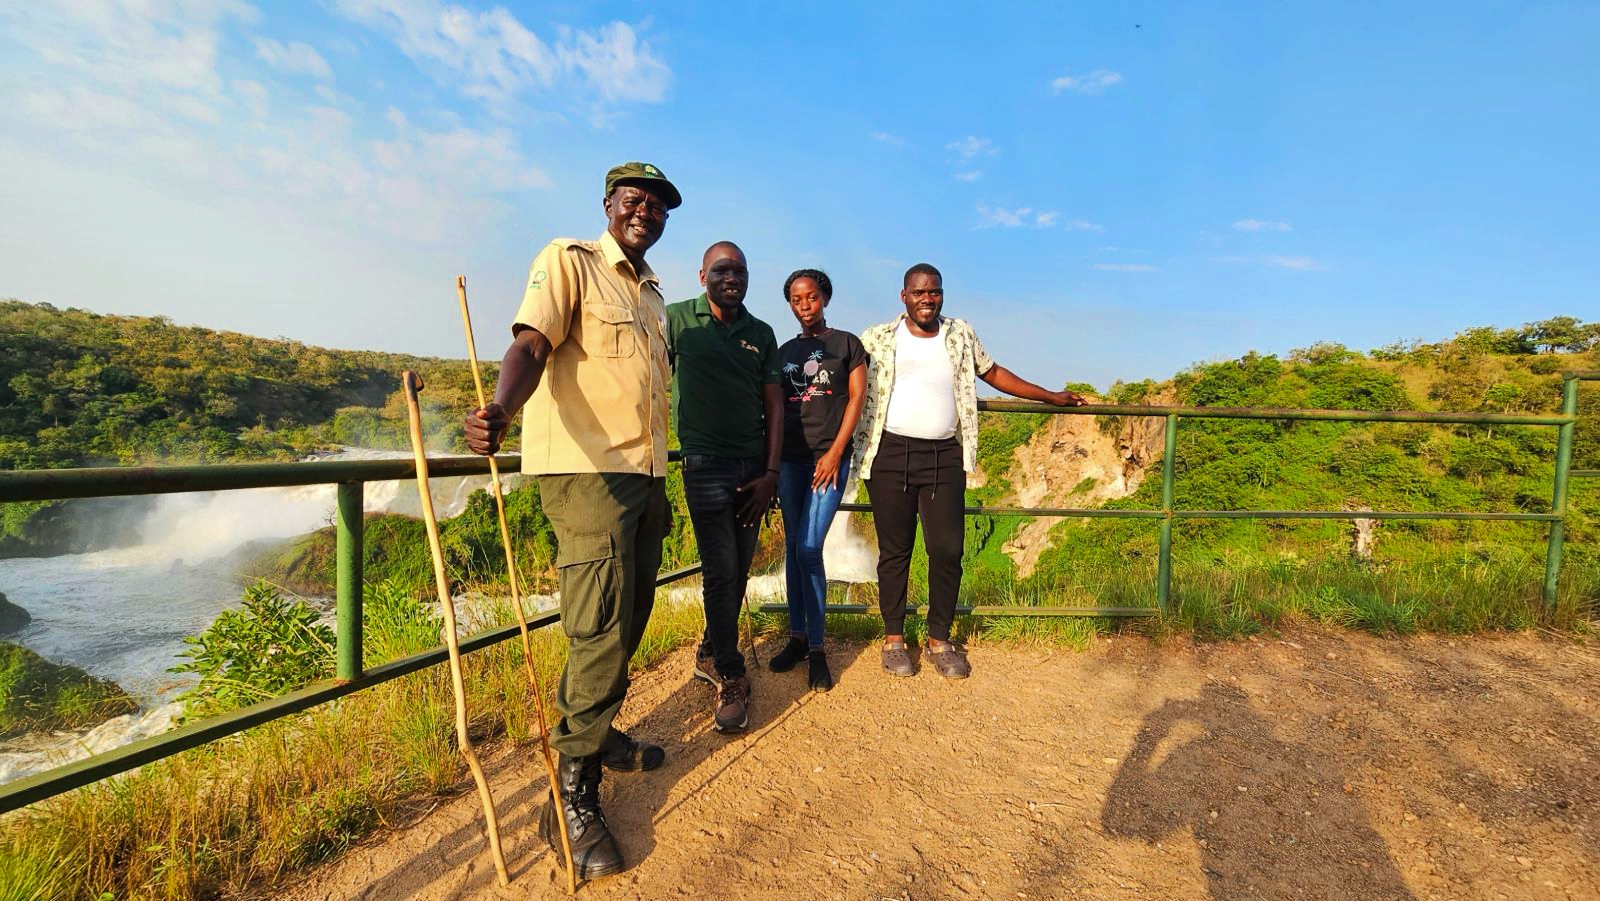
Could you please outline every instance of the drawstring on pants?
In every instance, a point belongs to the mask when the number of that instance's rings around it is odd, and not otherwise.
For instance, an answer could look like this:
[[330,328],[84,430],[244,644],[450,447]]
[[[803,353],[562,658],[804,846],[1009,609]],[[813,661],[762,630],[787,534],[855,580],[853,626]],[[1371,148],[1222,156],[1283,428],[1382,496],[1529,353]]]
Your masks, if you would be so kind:
[[901,440],[901,442],[904,453],[903,454],[904,461],[902,469],[903,481],[902,493],[909,493],[909,462],[910,442]]
[[931,469],[925,472],[920,467],[917,471],[920,479],[925,476],[930,476],[932,480],[930,487],[930,499],[937,497],[937,490],[940,479],[941,453],[942,447],[949,439],[935,440],[906,438],[895,433],[885,432],[885,442],[880,446],[885,471],[892,466],[892,449],[889,445],[889,438],[900,447],[901,455],[901,493],[911,493],[910,476],[912,472],[911,458],[913,449],[917,450],[919,454],[932,453]]

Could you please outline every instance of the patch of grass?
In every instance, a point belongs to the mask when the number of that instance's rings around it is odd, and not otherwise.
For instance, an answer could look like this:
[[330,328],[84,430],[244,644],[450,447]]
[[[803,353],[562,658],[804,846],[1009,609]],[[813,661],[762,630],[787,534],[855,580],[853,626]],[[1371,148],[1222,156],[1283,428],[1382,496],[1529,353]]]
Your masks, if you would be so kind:
[[[452,703],[446,668],[438,665],[296,716],[276,721],[26,808],[0,821],[0,900],[100,901],[101,897],[183,899],[234,894],[336,854],[417,799],[457,791],[465,784],[465,769],[454,745]],[[538,740],[519,639],[513,639],[463,658],[473,734],[518,745]],[[428,612],[406,611],[400,600],[423,607],[403,590],[386,598],[369,593],[368,647],[374,657],[391,658],[425,649],[438,641],[437,625]],[[646,667],[699,634],[703,623],[696,605],[660,603],[633,666]],[[547,691],[553,690],[565,659],[565,642],[557,628],[533,632],[534,664]],[[474,610],[485,626],[513,621],[508,604],[488,602]]]
[[0,640],[0,737],[34,731],[77,728],[97,724],[115,716],[131,712],[138,707],[116,683],[92,676],[77,667],[50,662],[22,645]]
[[65,869],[69,863],[62,857],[59,846],[43,845],[37,847],[0,839],[0,901],[49,901],[66,896],[64,889],[68,881]]

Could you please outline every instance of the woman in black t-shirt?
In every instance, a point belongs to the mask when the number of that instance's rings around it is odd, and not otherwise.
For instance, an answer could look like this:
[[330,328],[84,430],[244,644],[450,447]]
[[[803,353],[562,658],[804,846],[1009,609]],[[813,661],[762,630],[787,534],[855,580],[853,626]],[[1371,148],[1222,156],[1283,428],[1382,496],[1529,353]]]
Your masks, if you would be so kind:
[[828,326],[823,315],[833,293],[830,278],[818,269],[800,269],[788,276],[783,293],[803,331],[779,349],[784,399],[784,443],[778,490],[785,531],[787,595],[791,635],[788,645],[768,663],[773,672],[786,672],[804,658],[809,660],[809,686],[825,692],[834,685],[823,648],[826,580],[823,561],[823,541],[840,504],[848,478],[852,450],[851,439],[863,406],[867,384],[866,354],[857,336]]

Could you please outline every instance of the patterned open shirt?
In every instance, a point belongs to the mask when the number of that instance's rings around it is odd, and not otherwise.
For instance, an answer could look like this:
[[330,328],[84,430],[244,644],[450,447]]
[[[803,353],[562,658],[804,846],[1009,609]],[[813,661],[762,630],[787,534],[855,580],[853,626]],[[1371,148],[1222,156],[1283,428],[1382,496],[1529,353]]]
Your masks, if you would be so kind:
[[[903,314],[895,320],[868,328],[861,336],[863,347],[869,355],[868,384],[863,410],[854,436],[855,458],[852,470],[864,479],[869,478],[887,418],[888,406],[895,380],[895,350],[897,329],[905,318]],[[978,432],[976,380],[996,365],[970,325],[961,319],[940,316],[940,332],[944,346],[954,370],[955,399],[964,471],[970,474],[976,472],[976,452]]]

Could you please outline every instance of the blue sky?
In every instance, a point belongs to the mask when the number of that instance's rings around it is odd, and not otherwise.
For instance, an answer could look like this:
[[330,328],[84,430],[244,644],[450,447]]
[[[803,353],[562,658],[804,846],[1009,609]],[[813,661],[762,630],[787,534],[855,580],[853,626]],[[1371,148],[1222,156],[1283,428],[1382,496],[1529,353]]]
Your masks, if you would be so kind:
[[1337,340],[1362,349],[1482,324],[1509,326],[1560,314],[1599,319],[1600,71],[1589,52],[1600,24],[1597,4],[949,4],[816,4],[771,10],[716,3],[493,4],[403,0],[249,3],[237,0],[74,1],[0,8],[0,295],[342,346],[463,356],[452,279],[467,274],[482,353],[499,355],[531,258],[550,237],[599,235],[601,176],[612,163],[639,158],[661,165],[687,197],[651,256],[670,300],[694,295],[699,251],[717,239],[739,241],[752,261],[752,309],[789,334],[780,282],[794,267],[823,266],[836,282],[832,323],[857,330],[896,314],[900,273],[922,259],[945,271],[948,313],[970,319],[998,360],[1042,384],[1164,377],[1195,362]]

